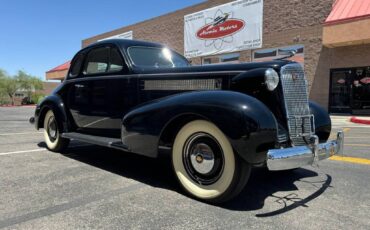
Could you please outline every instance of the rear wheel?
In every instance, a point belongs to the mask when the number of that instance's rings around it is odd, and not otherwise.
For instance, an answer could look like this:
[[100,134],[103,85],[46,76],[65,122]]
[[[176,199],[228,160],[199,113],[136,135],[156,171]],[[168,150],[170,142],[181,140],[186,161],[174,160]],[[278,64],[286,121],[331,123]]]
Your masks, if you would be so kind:
[[67,146],[68,148],[69,140],[61,137],[61,133],[58,126],[58,122],[52,110],[49,110],[46,114],[44,120],[44,138],[48,149],[55,152],[59,152],[63,151]]
[[218,203],[226,201],[239,194],[244,187],[250,175],[250,165],[241,160],[238,155],[234,153],[232,146],[224,134],[213,124],[207,121],[201,120],[195,120],[183,126],[176,136],[173,148],[172,158],[173,168],[180,183],[187,192],[193,196],[199,199],[214,203]]

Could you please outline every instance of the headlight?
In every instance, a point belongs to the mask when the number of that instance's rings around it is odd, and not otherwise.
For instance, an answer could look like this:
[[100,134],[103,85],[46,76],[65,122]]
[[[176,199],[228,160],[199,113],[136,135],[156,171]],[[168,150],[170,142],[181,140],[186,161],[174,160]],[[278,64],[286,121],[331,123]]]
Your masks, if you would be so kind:
[[272,91],[278,86],[279,80],[279,76],[277,72],[274,69],[270,68],[265,71],[265,83],[267,87],[268,90]]

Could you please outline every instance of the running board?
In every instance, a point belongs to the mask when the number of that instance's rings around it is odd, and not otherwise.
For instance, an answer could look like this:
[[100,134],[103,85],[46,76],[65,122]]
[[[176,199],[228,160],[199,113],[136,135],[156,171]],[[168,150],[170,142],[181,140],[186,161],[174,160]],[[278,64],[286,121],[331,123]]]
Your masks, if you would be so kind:
[[129,151],[126,145],[123,144],[119,138],[114,138],[104,137],[92,135],[85,134],[74,132],[71,132],[67,133],[63,133],[62,136],[64,138],[76,140],[87,143],[106,147],[113,148],[125,151]]

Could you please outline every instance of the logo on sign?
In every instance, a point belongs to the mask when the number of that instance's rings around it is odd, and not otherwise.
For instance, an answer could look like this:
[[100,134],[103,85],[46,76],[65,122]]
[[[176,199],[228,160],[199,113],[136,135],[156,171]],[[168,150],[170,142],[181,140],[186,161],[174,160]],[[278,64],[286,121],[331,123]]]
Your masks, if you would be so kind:
[[233,42],[233,35],[241,31],[245,26],[245,21],[237,18],[232,18],[232,12],[227,13],[223,13],[220,9],[215,14],[214,18],[206,18],[205,25],[200,28],[196,33],[197,38],[205,41],[205,47],[214,46],[218,50],[222,49],[224,43],[229,43]]
[[238,32],[244,28],[245,24],[244,20],[238,19],[228,19],[221,23],[216,25],[213,23],[208,24],[199,29],[196,34],[199,39],[205,39],[203,40],[210,39],[218,39],[226,37],[234,34]]

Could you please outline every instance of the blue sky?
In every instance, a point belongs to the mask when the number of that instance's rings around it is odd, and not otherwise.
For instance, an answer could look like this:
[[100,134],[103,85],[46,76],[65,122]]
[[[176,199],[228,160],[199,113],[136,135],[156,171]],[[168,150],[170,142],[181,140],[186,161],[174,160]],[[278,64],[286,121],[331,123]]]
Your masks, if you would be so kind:
[[0,4],[0,68],[5,70],[10,74],[14,74],[19,70],[23,70],[44,80],[45,71],[50,69],[71,59],[76,52],[81,48],[81,40],[102,33],[148,19],[192,5],[203,2],[203,0],[128,0],[93,1],[84,0],[2,0]]

